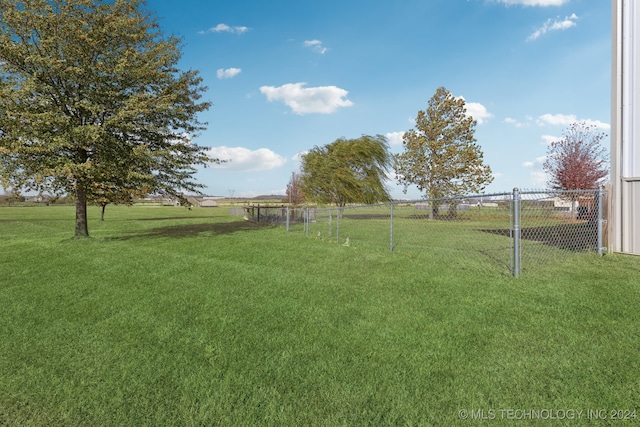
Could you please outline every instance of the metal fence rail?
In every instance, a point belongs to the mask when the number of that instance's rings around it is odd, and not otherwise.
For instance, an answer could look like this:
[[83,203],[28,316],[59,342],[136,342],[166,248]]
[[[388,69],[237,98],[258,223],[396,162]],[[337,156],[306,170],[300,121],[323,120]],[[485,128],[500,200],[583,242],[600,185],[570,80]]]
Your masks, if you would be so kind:
[[425,247],[437,248],[443,251],[467,251],[506,268],[517,278],[523,270],[540,266],[569,252],[592,252],[603,253],[603,202],[604,190],[572,191],[540,190],[532,191],[516,189],[511,192],[476,195],[444,199],[397,201],[383,204],[324,208],[308,206],[296,208],[283,206],[261,207],[258,213],[252,211],[251,219],[285,226],[288,232],[302,234],[308,237],[345,246],[356,245],[393,251],[402,251],[409,254],[423,252]]

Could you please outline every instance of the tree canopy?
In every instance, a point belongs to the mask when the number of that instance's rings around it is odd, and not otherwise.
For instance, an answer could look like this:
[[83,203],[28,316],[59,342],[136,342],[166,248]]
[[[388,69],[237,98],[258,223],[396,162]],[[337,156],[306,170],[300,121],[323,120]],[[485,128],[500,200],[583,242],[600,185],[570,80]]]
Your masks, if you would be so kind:
[[551,143],[547,151],[547,156],[542,168],[548,173],[548,184],[552,189],[563,190],[575,190],[596,189],[609,174],[609,162],[608,153],[605,148],[601,146],[601,141],[607,136],[603,133],[598,131],[596,127],[585,122],[578,122],[570,125],[568,129],[564,131],[562,138]]
[[420,191],[424,191],[428,198],[435,199],[482,191],[493,179],[490,167],[483,163],[483,154],[474,137],[476,121],[466,114],[465,99],[454,97],[446,88],[440,87],[429,101],[426,110],[418,112],[414,128],[406,132],[403,137],[404,152],[394,156],[394,166],[399,183],[407,189],[409,185],[416,185]]
[[206,127],[196,116],[211,105],[200,100],[205,89],[197,71],[180,71],[177,66],[181,56],[179,40],[173,36],[165,36],[151,13],[143,10],[143,0],[0,0],[0,173],[4,187],[72,194],[76,197],[76,237],[87,236],[86,206],[87,200],[115,200],[123,195],[150,193],[180,196],[183,191],[196,192],[203,187],[193,180],[197,166],[213,161],[206,154],[206,147],[199,146],[191,140]]
[[356,139],[347,139],[341,138],[323,147],[315,147],[302,157],[300,186],[307,200],[323,203],[331,203],[342,207],[349,203],[373,203],[390,200],[389,195],[384,183],[391,159],[386,138],[380,135],[374,136],[365,135]]

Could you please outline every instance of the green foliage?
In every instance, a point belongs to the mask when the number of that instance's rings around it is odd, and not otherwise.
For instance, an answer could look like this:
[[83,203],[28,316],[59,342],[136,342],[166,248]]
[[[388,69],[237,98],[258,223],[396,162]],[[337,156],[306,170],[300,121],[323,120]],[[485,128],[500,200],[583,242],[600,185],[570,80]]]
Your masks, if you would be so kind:
[[427,109],[418,113],[415,127],[404,134],[403,140],[404,152],[394,157],[394,165],[398,180],[406,188],[410,185],[416,185],[420,191],[424,191],[427,197],[433,199],[448,197],[482,191],[493,179],[490,166],[483,164],[483,154],[474,137],[476,121],[466,114],[465,101],[461,98],[456,98],[444,88],[440,87],[429,101]]
[[76,220],[76,236],[87,236],[86,202],[98,200],[114,202],[126,194],[159,193],[179,196],[184,191],[197,192],[201,185],[192,180],[197,165],[206,165],[210,160],[203,148],[190,140],[206,125],[197,120],[197,114],[210,107],[210,103],[199,101],[204,89],[197,71],[180,72],[177,67],[180,57],[179,40],[172,36],[165,37],[152,16],[140,8],[144,3],[138,0],[105,1],[101,0],[34,0],[30,1],[0,0],[0,151],[2,155],[0,170],[4,186],[40,191],[45,190],[75,195],[77,201]]
[[386,138],[380,135],[374,136],[364,135],[360,138],[348,140],[341,138],[323,147],[315,147],[303,156],[301,167],[302,173],[300,186],[307,200],[323,203],[331,203],[341,207],[349,203],[373,203],[389,200],[389,195],[384,183],[391,157],[388,151],[388,144]]

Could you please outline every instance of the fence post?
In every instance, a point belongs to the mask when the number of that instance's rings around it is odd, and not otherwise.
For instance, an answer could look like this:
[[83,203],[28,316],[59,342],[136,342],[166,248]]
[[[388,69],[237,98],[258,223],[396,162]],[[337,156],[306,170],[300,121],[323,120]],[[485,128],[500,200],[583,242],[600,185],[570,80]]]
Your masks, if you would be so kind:
[[598,219],[597,220],[597,251],[598,255],[603,256],[603,221],[604,223],[603,216],[603,208],[602,204],[603,202],[603,187],[599,185],[597,192],[596,198]]
[[305,233],[305,237],[309,238],[309,220],[310,222],[309,215],[309,207],[306,207],[304,213],[304,217]]
[[518,188],[514,188],[513,191],[513,259],[513,276],[518,278],[520,273],[520,204],[520,193]]
[[287,206],[286,213],[286,232],[289,232],[290,224],[290,210],[289,206]]
[[336,243],[339,244],[339,233],[340,217],[340,213],[339,209],[341,208],[337,208],[336,213]]
[[394,205],[393,201],[391,201],[390,208],[390,252],[393,252],[393,217]]

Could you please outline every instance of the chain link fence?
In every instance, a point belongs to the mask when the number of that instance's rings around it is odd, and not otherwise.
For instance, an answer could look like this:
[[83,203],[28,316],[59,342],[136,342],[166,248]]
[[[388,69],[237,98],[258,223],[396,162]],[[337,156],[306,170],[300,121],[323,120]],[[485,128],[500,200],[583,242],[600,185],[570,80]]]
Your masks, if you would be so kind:
[[426,247],[438,249],[444,256],[448,253],[482,258],[509,270],[516,277],[524,270],[540,267],[568,253],[585,252],[603,253],[604,218],[603,211],[604,190],[572,191],[540,190],[530,191],[515,189],[511,192],[477,195],[443,199],[398,201],[382,204],[323,208],[309,206],[293,208],[286,206],[245,206],[245,218],[252,221],[282,225],[289,232],[337,245],[366,247],[388,251],[401,251],[409,256],[423,252]]
[[513,270],[516,277],[523,268],[533,268],[561,256],[567,252],[596,252],[601,255],[607,250],[603,245],[605,227],[604,208],[605,192],[602,188],[595,191],[562,191],[542,193],[538,191],[520,191],[516,189],[514,193],[514,212],[520,212],[514,218],[514,247],[515,253]]

